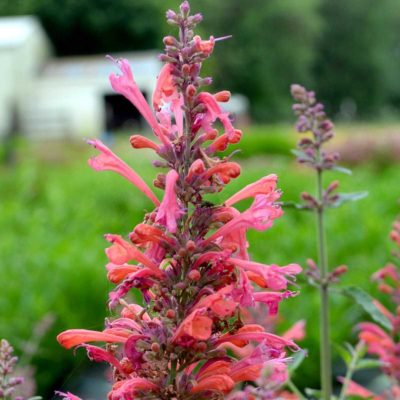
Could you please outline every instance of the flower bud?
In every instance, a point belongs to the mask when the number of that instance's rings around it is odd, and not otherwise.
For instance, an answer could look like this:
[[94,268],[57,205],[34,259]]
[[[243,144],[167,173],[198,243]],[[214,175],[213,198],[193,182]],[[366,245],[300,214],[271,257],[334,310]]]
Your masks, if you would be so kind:
[[186,90],[186,93],[189,98],[193,98],[195,96],[196,92],[196,87],[192,84],[188,85],[188,86]]
[[190,240],[186,243],[186,247],[187,251],[192,252],[196,249],[196,245],[194,241],[192,240]]
[[183,16],[187,17],[190,12],[190,7],[189,2],[185,0],[180,6],[180,10]]
[[160,347],[159,343],[155,342],[154,341],[151,345],[151,349],[154,353],[158,353],[160,351]]
[[168,311],[167,309],[166,316],[166,317],[170,319],[174,319],[176,315],[175,311],[171,309],[169,309]]
[[177,44],[177,40],[172,36],[167,36],[163,38],[163,43],[168,46],[176,46]]
[[196,282],[200,280],[201,276],[200,272],[197,270],[191,270],[188,275],[188,278],[191,280]]
[[231,93],[229,91],[225,90],[223,91],[221,91],[215,94],[214,93],[214,98],[215,98],[217,102],[227,102],[229,101],[231,97]]

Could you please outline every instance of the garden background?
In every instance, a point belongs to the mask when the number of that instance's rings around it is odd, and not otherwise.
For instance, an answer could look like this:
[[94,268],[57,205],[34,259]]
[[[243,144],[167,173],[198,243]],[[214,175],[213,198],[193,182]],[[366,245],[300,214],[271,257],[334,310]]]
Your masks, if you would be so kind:
[[[218,44],[207,70],[214,78],[214,90],[227,89],[244,95],[249,99],[252,124],[244,128],[244,138],[238,146],[246,173],[228,187],[220,199],[268,173],[278,173],[284,201],[297,200],[300,193],[315,187],[311,173],[295,164],[290,149],[295,147],[297,137],[292,128],[290,83],[298,82],[316,90],[338,127],[335,146],[342,152],[342,165],[353,168],[353,176],[339,176],[343,191],[369,191],[368,198],[328,213],[329,256],[331,266],[345,264],[350,267],[343,283],[359,285],[379,298],[374,285],[370,283],[370,275],[390,259],[390,246],[387,237],[391,222],[399,212],[400,107],[400,3],[395,0],[335,0],[277,0],[225,1],[197,0],[191,6],[205,15],[205,21],[201,26],[204,35],[222,36],[232,34],[233,38]],[[50,399],[55,388],[64,389],[83,384],[80,376],[92,376],[79,350],[76,357],[59,347],[55,339],[57,333],[72,327],[100,329],[107,314],[106,299],[111,286],[105,279],[104,232],[130,232],[150,203],[126,182],[108,173],[99,176],[87,167],[86,160],[92,152],[81,142],[49,141],[30,141],[20,138],[12,144],[13,162],[8,162],[9,144],[1,144],[0,187],[0,281],[3,287],[0,302],[0,336],[8,339],[23,356],[22,361],[34,365],[39,394]],[[171,29],[164,22],[164,9],[178,5],[174,1],[133,0],[22,0],[10,2],[1,0],[0,15],[38,15],[51,40],[58,55],[97,54],[162,48],[161,37]],[[314,221],[310,214],[287,209],[284,215],[267,234],[250,233],[250,254],[259,262],[283,264],[297,262],[305,267],[307,258],[315,258]],[[307,321],[306,338],[301,344],[310,354],[293,378],[299,386],[318,387],[318,293],[300,278],[300,296],[286,301],[281,308],[279,330],[284,330],[301,318]],[[332,304],[333,343],[338,344],[355,339],[354,324],[366,317],[358,307],[344,298],[335,298]],[[116,152],[150,183],[155,172],[151,165],[151,155],[144,151],[129,149],[128,135],[135,132],[120,132],[115,137]],[[41,338],[42,321],[51,317],[53,321]],[[336,362],[335,374],[343,373],[338,352],[334,351]]]

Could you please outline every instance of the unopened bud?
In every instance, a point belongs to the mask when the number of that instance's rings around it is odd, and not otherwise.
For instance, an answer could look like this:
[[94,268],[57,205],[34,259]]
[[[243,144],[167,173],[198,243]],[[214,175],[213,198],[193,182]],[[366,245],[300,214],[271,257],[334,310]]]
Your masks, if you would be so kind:
[[175,311],[171,309],[169,309],[168,311],[167,309],[166,316],[166,317],[170,319],[174,319],[176,315]]
[[165,45],[172,46],[176,46],[177,42],[175,38],[172,36],[167,36],[163,38],[163,41]]
[[380,283],[378,287],[378,288],[381,293],[388,294],[392,294],[393,292],[393,288],[387,284],[385,283]]
[[185,257],[187,253],[185,248],[180,248],[178,252],[179,257]]
[[207,344],[204,342],[199,342],[195,344],[195,350],[201,353],[205,352],[207,348]]
[[185,289],[186,286],[184,282],[178,282],[175,286],[176,289],[181,290]]
[[188,275],[188,278],[191,280],[196,282],[200,280],[201,276],[200,272],[197,270],[191,270]]
[[306,262],[309,268],[314,270],[315,269],[319,268],[317,266],[317,265],[314,260],[311,259],[307,259]]
[[180,8],[182,15],[187,17],[190,11],[190,7],[189,2],[185,0],[180,6]]
[[156,353],[158,353],[160,351],[160,347],[159,343],[155,342],[154,341],[151,345],[151,350]]
[[336,180],[332,182],[328,187],[326,191],[327,193],[331,193],[339,187],[339,181]]
[[189,98],[193,98],[195,96],[196,92],[196,87],[194,85],[190,84],[190,86],[189,84],[186,90],[186,93]]
[[191,68],[189,64],[184,64],[182,67],[182,71],[184,75],[188,76],[190,74]]
[[229,91],[225,90],[223,91],[221,91],[215,94],[214,95],[215,100],[218,102],[227,102],[229,101],[231,97],[231,93]]
[[186,249],[190,252],[194,251],[196,249],[196,245],[194,241],[193,240],[189,240],[186,244]]
[[348,267],[345,265],[340,265],[342,266],[338,266],[332,273],[332,274],[334,277],[338,277],[342,275],[348,271]]
[[169,20],[175,20],[177,15],[176,14],[173,10],[167,10],[166,14],[166,18]]

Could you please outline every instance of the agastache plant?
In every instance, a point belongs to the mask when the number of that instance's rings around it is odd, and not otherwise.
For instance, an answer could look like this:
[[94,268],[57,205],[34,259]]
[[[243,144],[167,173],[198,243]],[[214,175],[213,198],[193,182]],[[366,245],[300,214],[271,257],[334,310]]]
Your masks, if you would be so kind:
[[[153,131],[155,140],[139,135],[131,136],[130,143],[134,149],[146,148],[154,150],[160,158],[154,165],[165,169],[154,181],[154,186],[165,191],[161,201],[143,179],[99,140],[88,142],[101,153],[88,162],[97,171],[111,170],[123,176],[147,196],[155,206],[126,238],[113,234],[104,235],[111,247],[106,248],[108,279],[118,286],[110,293],[109,305],[118,316],[107,320],[104,331],[77,329],[65,331],[58,336],[58,342],[66,348],[85,347],[91,360],[106,362],[111,365],[113,383],[108,400],[133,399],[223,399],[233,395],[242,382],[253,382],[254,389],[247,399],[267,398],[266,389],[270,386],[269,398],[274,398],[274,390],[286,380],[287,349],[299,350],[293,340],[270,333],[259,323],[245,323],[244,310],[258,303],[266,304],[268,314],[276,315],[280,301],[297,294],[287,289],[288,285],[302,269],[296,264],[281,267],[250,261],[246,233],[249,228],[263,231],[271,227],[275,219],[283,214],[278,202],[277,175],[268,175],[245,187],[219,205],[210,204],[206,195],[219,192],[233,179],[240,175],[240,166],[228,158],[219,158],[217,154],[241,139],[241,131],[234,128],[229,114],[219,104],[229,101],[230,94],[227,90],[214,94],[200,90],[212,80],[200,76],[202,64],[211,54],[216,43],[224,38],[202,39],[192,31],[202,19],[200,14],[190,15],[189,3],[184,0],[178,13],[167,11],[167,22],[180,30],[178,37],[164,37],[165,51],[160,57],[164,64],[159,75],[152,101],[153,111],[137,86],[127,60],[114,60],[122,75],[110,74],[110,81],[114,90],[128,99],[138,109]],[[127,297],[133,288],[139,290],[143,300],[140,304],[130,303]],[[242,213],[232,206],[248,198],[254,199],[249,208]],[[70,393],[60,393],[66,398],[73,400],[78,398]],[[265,386],[260,393],[256,388],[260,381]],[[104,342],[105,346],[94,346],[89,342]]]
[[[323,175],[325,171],[334,170],[350,174],[350,171],[338,165],[339,156],[337,152],[327,150],[326,145],[334,136],[334,126],[332,122],[327,116],[324,110],[324,105],[316,100],[315,92],[307,90],[298,84],[293,84],[290,89],[295,102],[292,109],[297,117],[296,130],[304,136],[299,140],[297,150],[293,151],[299,163],[306,165],[315,171],[316,179],[316,195],[304,192],[301,196],[304,203],[296,205],[297,208],[314,211],[316,216],[318,261],[308,260],[309,268],[306,272],[312,284],[318,287],[320,295],[320,354],[321,376],[321,395],[323,400],[330,400],[332,395],[331,343],[330,336],[329,305],[329,289],[331,285],[337,283],[342,275],[347,272],[347,266],[341,265],[332,270],[329,268],[326,241],[325,214],[327,209],[337,207],[346,201],[354,201],[362,198],[367,194],[364,192],[349,194],[338,193],[339,181],[333,181],[325,189],[323,183]],[[345,294],[356,299],[365,308],[365,297],[360,288],[351,287],[341,291]]]
[[[376,323],[370,322],[363,322],[358,325],[360,342],[365,344],[368,353],[378,357],[382,373],[387,377],[388,383],[388,388],[378,395],[363,387],[354,382],[350,381],[346,389],[347,395],[361,398],[379,400],[394,400],[400,398],[400,355],[399,351],[400,347],[400,274],[399,267],[393,263],[389,263],[384,267],[373,274],[372,279],[378,283],[380,292],[390,296],[391,309],[387,308],[375,299],[375,304],[387,318],[390,322],[389,328],[384,329]],[[394,223],[390,236],[397,248],[393,253],[395,258],[400,262],[400,219]]]

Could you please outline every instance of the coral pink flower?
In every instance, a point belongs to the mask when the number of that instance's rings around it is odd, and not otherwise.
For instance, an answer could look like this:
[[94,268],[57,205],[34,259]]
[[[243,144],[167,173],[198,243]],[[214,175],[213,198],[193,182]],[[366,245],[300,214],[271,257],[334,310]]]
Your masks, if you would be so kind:
[[162,68],[158,77],[156,86],[153,95],[153,107],[156,111],[160,110],[163,102],[169,102],[174,97],[178,97],[179,95],[177,91],[176,87],[173,82],[173,78],[172,73],[173,68],[172,64],[165,64]]
[[158,154],[160,151],[160,146],[158,145],[148,138],[141,135],[132,135],[130,138],[130,142],[133,148],[139,149],[143,148],[147,148],[155,150]]
[[172,342],[176,342],[183,343],[186,336],[194,339],[203,340],[207,340],[211,336],[212,328],[212,321],[209,317],[205,315],[205,309],[196,309],[187,317],[183,321],[180,325],[172,338]]
[[166,177],[166,184],[164,197],[158,209],[155,221],[167,227],[168,231],[171,233],[175,233],[177,228],[177,220],[183,213],[182,207],[179,206],[175,190],[175,185],[179,178],[178,173],[174,170],[170,170]]
[[305,336],[305,327],[306,323],[305,320],[301,320],[297,322],[281,336],[284,338],[290,340],[296,341],[300,341],[304,340]]
[[111,391],[108,396],[108,400],[123,400],[121,399],[131,400],[135,399],[135,394],[139,391],[147,391],[158,392],[158,387],[147,379],[135,377],[127,380],[117,382],[113,387]]
[[229,113],[223,112],[217,102],[214,96],[206,92],[201,92],[197,97],[197,101],[205,106],[206,110],[206,114],[203,120],[203,124],[206,131],[210,129],[209,127],[216,119],[220,120],[225,129],[225,133],[228,135],[229,139],[235,135],[235,129],[232,124],[229,118]]
[[63,332],[57,336],[57,341],[64,347],[68,349],[88,342],[99,341],[113,343],[123,343],[126,341],[126,337],[108,333],[82,329],[72,329]]
[[[346,395],[351,396],[355,396],[366,399],[373,400],[384,400],[384,397],[379,396],[363,387],[352,381],[350,381],[347,390]],[[337,379],[343,383],[345,379],[341,377]]]
[[64,400],[81,400],[80,398],[76,396],[69,392],[65,393],[57,391],[55,393],[63,397]]
[[266,195],[276,190],[277,177],[275,174],[271,174],[266,176],[255,182],[248,185],[235,194],[225,201],[225,205],[230,206],[244,199],[258,195],[262,194]]
[[110,281],[114,283],[118,283],[122,281],[125,277],[131,273],[136,272],[141,269],[139,266],[134,265],[124,264],[120,265],[112,263],[108,263],[106,266],[108,272],[107,277]]
[[166,139],[164,134],[148,104],[145,98],[134,80],[130,65],[126,59],[115,60],[111,57],[109,57],[120,69],[123,75],[119,76],[111,73],[109,77],[112,88],[117,92],[121,94],[129,100],[137,109],[145,119],[156,134],[164,144],[169,144],[169,141]]
[[282,290],[287,288],[288,283],[291,283],[290,279],[295,279],[295,275],[299,274],[303,269],[297,264],[290,264],[284,267],[280,267],[276,265],[267,265],[251,261],[234,258],[228,260],[248,273],[250,271],[249,278],[258,284],[260,287],[269,288],[273,290]]
[[215,43],[215,39],[212,35],[209,40],[202,40],[200,36],[197,35],[193,38],[195,45],[197,51],[202,53],[206,56],[209,56],[212,52],[214,48]]
[[210,168],[204,172],[203,177],[205,180],[209,179],[214,175],[218,175],[224,184],[229,183],[231,179],[239,176],[241,171],[240,165],[234,162],[222,162]]
[[209,376],[208,375],[204,378],[199,380],[197,384],[192,387],[192,393],[198,393],[207,390],[215,390],[226,394],[230,392],[233,388],[235,386],[235,382],[228,375],[222,374],[217,374]]
[[99,140],[88,140],[88,143],[101,152],[99,155],[88,160],[88,162],[91,167],[97,171],[111,170],[117,173],[124,177],[131,182],[141,191],[157,206],[159,205],[159,201],[151,190],[139,175],[135,172],[124,162]]
[[257,195],[253,203],[248,210],[237,216],[220,228],[209,237],[207,238],[206,242],[210,242],[220,237],[238,230],[243,229],[253,228],[260,231],[267,229],[272,226],[274,220],[282,215],[282,210],[273,203],[281,195],[277,192],[274,192],[268,195]]
[[106,234],[105,239],[113,245],[106,249],[106,254],[109,259],[109,261],[115,264],[121,265],[129,261],[134,260],[142,264],[147,267],[158,275],[162,275],[162,271],[159,270],[158,266],[133,245],[123,240],[121,236],[118,235]]

